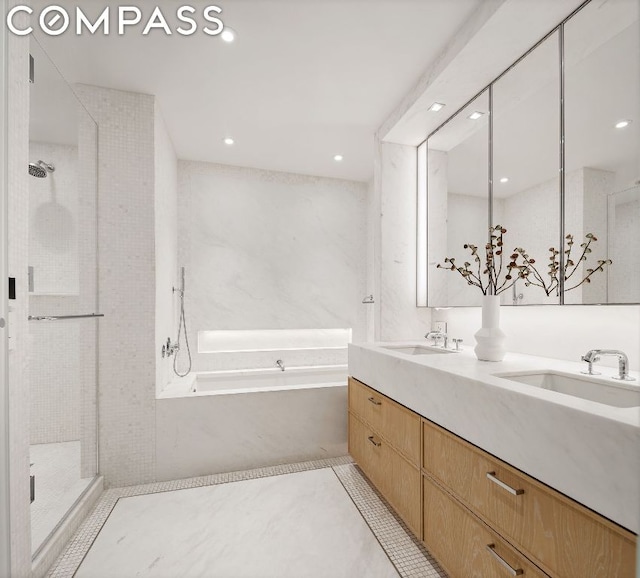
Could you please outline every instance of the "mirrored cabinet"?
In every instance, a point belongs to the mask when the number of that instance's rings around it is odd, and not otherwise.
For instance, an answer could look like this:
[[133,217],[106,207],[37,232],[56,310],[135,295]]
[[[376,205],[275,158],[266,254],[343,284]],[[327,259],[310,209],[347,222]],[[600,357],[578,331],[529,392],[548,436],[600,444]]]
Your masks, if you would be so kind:
[[[587,5],[564,25],[565,168],[567,184],[565,194],[565,232],[577,238],[592,233],[598,239],[591,244],[590,263],[610,258],[605,274],[597,273],[575,290],[565,291],[565,303],[640,303],[640,189],[638,180],[640,176],[640,29],[638,25],[639,3],[626,1],[601,3],[593,1]],[[576,284],[572,277],[569,287]]]
[[455,115],[427,141],[428,147],[427,179],[428,189],[428,213],[431,217],[428,230],[429,263],[428,280],[429,298],[432,304],[453,306],[468,305],[481,305],[481,295],[480,291],[469,291],[467,285],[444,269],[436,266],[443,263],[445,254],[461,264],[468,256],[463,244],[485,238],[489,221],[489,189],[488,185],[489,169],[489,94],[487,89]]
[[426,263],[418,261],[418,279],[424,278],[427,290],[426,303],[429,307],[479,306],[482,293],[448,269],[452,257],[457,267],[473,261],[468,246],[477,246],[482,254],[489,239],[489,227],[499,225],[506,230],[501,256],[505,268],[514,253],[527,256],[528,277],[516,277],[501,294],[502,305],[640,303],[640,96],[640,32],[637,2],[591,2],[587,3],[531,49],[461,109],[436,129],[418,149],[419,165],[425,166],[427,235],[417,242],[426,244]]

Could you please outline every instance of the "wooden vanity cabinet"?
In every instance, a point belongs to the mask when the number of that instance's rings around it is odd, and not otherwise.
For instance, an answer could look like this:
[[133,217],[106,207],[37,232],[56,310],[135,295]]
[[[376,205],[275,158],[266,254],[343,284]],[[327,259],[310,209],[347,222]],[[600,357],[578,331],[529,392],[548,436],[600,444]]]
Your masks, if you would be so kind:
[[423,420],[423,471],[473,513],[551,576],[566,578],[633,578],[635,574],[635,536],[629,532],[583,506],[429,421]]
[[349,378],[349,451],[362,470],[413,532],[420,538],[422,521],[420,460],[421,428],[420,416],[410,411],[354,379]]
[[549,578],[544,573],[498,535],[474,516],[461,504],[428,477],[424,475],[424,536],[423,541],[431,554],[435,557],[451,578],[504,578],[508,576],[521,576],[525,578]]
[[397,403],[355,379],[349,378],[349,451],[362,470],[452,578],[498,578],[509,576],[564,578],[635,578],[636,536],[630,532]]

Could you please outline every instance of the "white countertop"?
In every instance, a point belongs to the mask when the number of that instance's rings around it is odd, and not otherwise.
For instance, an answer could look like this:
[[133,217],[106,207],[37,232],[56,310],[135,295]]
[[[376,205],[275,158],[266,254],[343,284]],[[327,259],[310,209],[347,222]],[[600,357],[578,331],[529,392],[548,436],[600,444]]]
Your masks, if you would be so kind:
[[[502,362],[484,362],[477,360],[472,350],[440,355],[410,355],[381,347],[390,343],[349,344],[349,374],[357,379],[470,442],[632,531],[638,533],[640,526],[640,407],[618,408],[497,377],[493,374],[534,370],[552,370],[579,376],[586,364],[508,353]],[[618,370],[599,367],[605,378],[615,375]],[[631,372],[638,390],[640,397],[640,380],[637,372]],[[426,345],[422,342],[404,342],[407,346]]]

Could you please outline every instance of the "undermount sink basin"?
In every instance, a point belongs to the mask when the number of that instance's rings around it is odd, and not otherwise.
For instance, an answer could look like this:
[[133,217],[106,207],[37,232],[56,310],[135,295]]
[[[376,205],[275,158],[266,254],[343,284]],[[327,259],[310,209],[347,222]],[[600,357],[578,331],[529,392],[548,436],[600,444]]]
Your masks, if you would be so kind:
[[617,382],[609,378],[595,378],[584,375],[572,375],[551,371],[541,371],[539,372],[527,372],[508,374],[493,374],[498,377],[537,387],[615,407],[627,408],[640,406],[640,386],[637,382]]
[[412,346],[394,345],[388,345],[386,346],[382,346],[382,348],[395,351],[406,354],[411,355],[419,355],[442,354],[453,353],[453,351],[440,348],[431,347],[419,345]]

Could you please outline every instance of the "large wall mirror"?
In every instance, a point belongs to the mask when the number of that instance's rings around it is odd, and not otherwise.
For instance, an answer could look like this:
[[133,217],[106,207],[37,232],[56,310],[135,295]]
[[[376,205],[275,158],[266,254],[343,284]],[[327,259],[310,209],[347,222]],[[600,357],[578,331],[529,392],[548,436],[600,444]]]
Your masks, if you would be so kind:
[[428,194],[428,213],[431,217],[428,230],[429,266],[428,280],[429,298],[437,305],[481,305],[481,295],[480,291],[470,291],[467,285],[444,269],[437,267],[445,255],[455,258],[460,264],[466,257],[463,245],[468,242],[483,245],[486,240],[489,221],[488,206],[488,140],[489,96],[486,90],[449,120],[447,124],[427,141],[428,157],[427,172]]
[[565,231],[577,237],[593,234],[597,240],[591,244],[591,264],[599,259],[611,259],[604,274],[598,272],[577,289],[565,292],[565,303],[640,303],[640,193],[639,180],[640,106],[640,33],[637,2],[624,0],[604,3],[593,1],[571,18],[564,27],[566,176],[565,211]]
[[503,239],[510,254],[514,248],[523,248],[536,262],[532,264],[527,284],[517,279],[509,291],[501,293],[501,304],[539,304],[559,302],[559,294],[549,273],[549,248],[558,245],[560,226],[560,157],[559,134],[560,108],[558,104],[560,89],[560,63],[558,55],[559,40],[557,31],[538,46],[493,84],[493,225],[502,225],[507,231]]
[[427,156],[427,303],[429,307],[471,306],[480,304],[481,291],[466,284],[457,273],[437,267],[447,258],[455,258],[457,265],[470,259],[465,243],[485,247],[490,224],[504,226],[505,259],[517,248],[523,249],[532,261],[527,279],[519,279],[501,294],[503,305],[640,303],[640,170],[638,166],[640,135],[640,33],[637,2],[625,1],[601,3],[594,0],[581,8],[427,138],[419,153]]

